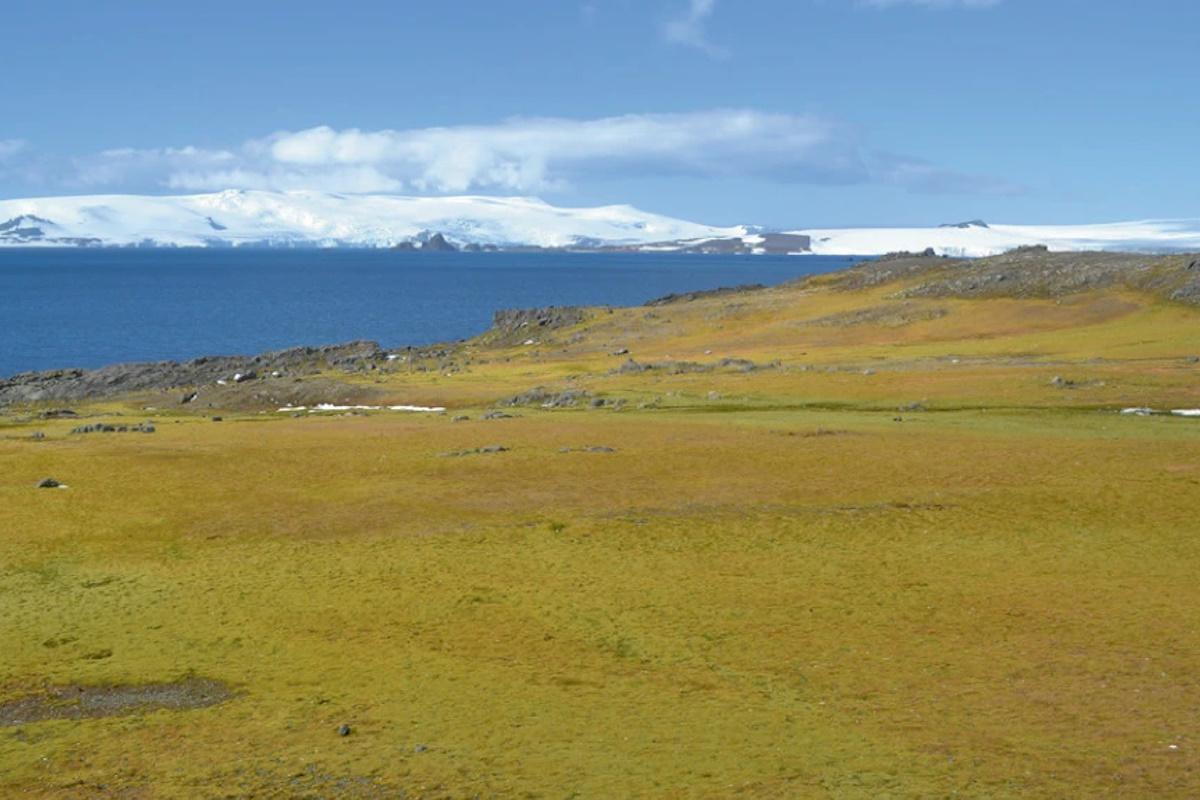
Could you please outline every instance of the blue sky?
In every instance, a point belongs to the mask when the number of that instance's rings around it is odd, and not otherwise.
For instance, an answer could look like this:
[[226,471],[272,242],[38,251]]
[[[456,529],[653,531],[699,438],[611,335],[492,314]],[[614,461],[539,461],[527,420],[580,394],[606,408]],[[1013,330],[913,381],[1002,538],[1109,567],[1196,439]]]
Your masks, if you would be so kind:
[[1200,68],[1195,43],[1200,17],[1197,0],[495,0],[175,2],[171,1],[9,3],[0,16],[0,64],[8,90],[0,110],[0,197],[115,192],[174,193],[229,188],[310,188],[346,192],[528,194],[566,205],[622,203],[714,224],[750,222],[780,227],[941,223],[975,217],[1008,222],[1087,222],[1200,215]]

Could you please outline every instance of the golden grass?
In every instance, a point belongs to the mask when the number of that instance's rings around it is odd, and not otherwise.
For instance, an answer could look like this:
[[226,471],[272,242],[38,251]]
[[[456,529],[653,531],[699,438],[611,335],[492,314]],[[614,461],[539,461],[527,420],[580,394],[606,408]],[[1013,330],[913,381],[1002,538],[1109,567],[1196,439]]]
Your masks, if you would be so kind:
[[[653,309],[620,309],[534,347],[473,351],[462,374],[399,373],[366,380],[396,401],[447,404],[473,420],[387,414],[296,419],[278,414],[226,414],[226,422],[159,412],[157,434],[68,436],[72,422],[7,419],[0,448],[0,701],[49,685],[158,682],[193,674],[228,682],[239,696],[212,708],[0,728],[0,794],[45,798],[90,797],[1194,797],[1200,790],[1196,610],[1200,602],[1200,422],[1116,415],[1119,405],[1200,406],[1192,352],[1200,326],[1197,312],[1120,294],[1055,301],[931,301],[947,314],[898,326],[892,313],[845,327],[796,323],[892,303],[889,287],[861,294],[785,289]],[[623,411],[518,409],[519,419],[480,421],[480,407],[538,384],[630,399]],[[753,372],[612,375],[620,345],[640,361],[749,358],[783,365]],[[147,412],[115,404],[79,410],[141,420]],[[454,457],[441,455],[497,443],[507,452]],[[47,474],[71,485],[66,491],[32,489]],[[559,452],[599,444],[616,452]],[[1055,374],[1077,382],[1072,389],[1049,384]],[[931,411],[895,411],[918,400]]]

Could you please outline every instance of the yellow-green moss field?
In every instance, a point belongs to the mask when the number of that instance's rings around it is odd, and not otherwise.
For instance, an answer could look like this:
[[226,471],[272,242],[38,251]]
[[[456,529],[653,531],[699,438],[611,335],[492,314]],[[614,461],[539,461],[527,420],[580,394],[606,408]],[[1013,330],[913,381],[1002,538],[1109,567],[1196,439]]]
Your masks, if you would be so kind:
[[[54,686],[139,684],[199,676],[228,683],[236,697],[215,706],[0,726],[0,796],[33,798],[402,797],[627,798],[1198,797],[1200,780],[1200,419],[1120,416],[1120,407],[1200,408],[1200,312],[1125,293],[1052,300],[889,301],[885,294],[782,289],[658,308],[615,310],[532,346],[498,350],[469,344],[471,366],[457,374],[395,372],[355,384],[398,402],[447,404],[447,415],[315,416],[237,411],[220,423],[177,410],[145,412],[153,397],[74,409],[99,419],[156,420],[157,434],[69,435],[74,422],[10,413],[0,424],[0,703]],[[628,400],[623,408],[512,409],[513,419],[481,420],[490,403],[539,385]],[[617,373],[620,346],[642,363],[749,358],[766,369]],[[497,443],[505,452],[446,456]],[[69,489],[33,489],[49,475]]]

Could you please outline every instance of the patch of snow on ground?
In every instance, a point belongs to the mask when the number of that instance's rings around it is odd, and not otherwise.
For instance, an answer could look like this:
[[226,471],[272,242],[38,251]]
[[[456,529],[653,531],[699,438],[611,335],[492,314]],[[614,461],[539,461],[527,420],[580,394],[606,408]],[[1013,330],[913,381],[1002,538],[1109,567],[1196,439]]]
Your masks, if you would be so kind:
[[411,405],[374,406],[370,405],[339,405],[323,403],[312,407],[302,406],[287,406],[277,409],[277,413],[291,413],[305,411],[309,413],[340,412],[357,410],[372,411],[388,410],[402,412],[440,413],[445,412],[445,407],[430,407]]

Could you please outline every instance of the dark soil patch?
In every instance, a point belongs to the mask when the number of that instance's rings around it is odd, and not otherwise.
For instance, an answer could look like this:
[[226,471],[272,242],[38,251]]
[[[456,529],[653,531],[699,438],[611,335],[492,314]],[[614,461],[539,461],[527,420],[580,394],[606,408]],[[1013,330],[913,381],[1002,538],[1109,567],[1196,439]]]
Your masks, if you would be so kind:
[[0,728],[57,719],[79,719],[118,716],[162,709],[185,710],[210,707],[231,699],[236,693],[219,681],[203,678],[189,678],[180,681],[134,685],[70,685],[49,687],[39,693],[0,703]]

